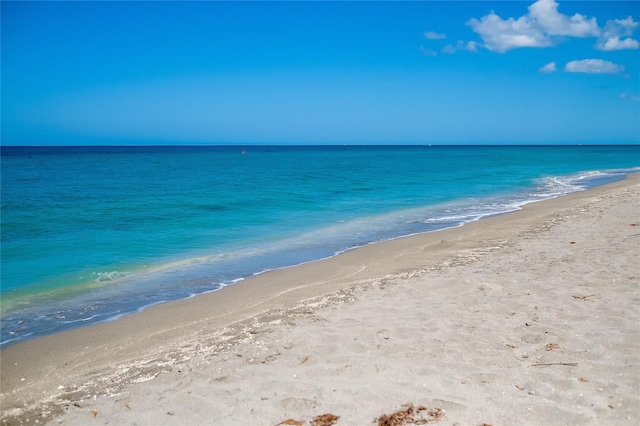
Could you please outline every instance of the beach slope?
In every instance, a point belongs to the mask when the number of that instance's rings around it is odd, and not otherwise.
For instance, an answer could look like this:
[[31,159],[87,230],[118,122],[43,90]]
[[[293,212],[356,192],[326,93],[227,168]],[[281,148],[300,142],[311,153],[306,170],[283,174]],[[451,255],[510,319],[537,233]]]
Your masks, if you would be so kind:
[[520,424],[633,425],[640,423],[640,174],[619,182],[526,206],[523,210],[477,221],[459,228],[408,237],[351,250],[333,258],[262,274],[215,293],[154,307],[116,321],[23,342],[1,350],[2,424],[41,423],[72,425],[195,424],[230,425],[325,424],[364,425],[404,418],[444,425]]

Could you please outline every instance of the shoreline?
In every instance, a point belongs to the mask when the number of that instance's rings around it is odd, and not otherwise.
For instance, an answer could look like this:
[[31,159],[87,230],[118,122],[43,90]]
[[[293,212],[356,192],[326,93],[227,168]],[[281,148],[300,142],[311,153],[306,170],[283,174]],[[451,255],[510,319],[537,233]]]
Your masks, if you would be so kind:
[[[114,265],[97,269],[108,272],[99,272],[79,269],[76,278],[70,274],[37,282],[33,285],[5,292],[2,305],[2,348],[22,341],[68,330],[78,327],[112,321],[123,316],[139,312],[157,303],[167,303],[214,291],[220,288],[262,273],[324,259],[366,245],[420,234],[458,226],[488,217],[517,211],[527,204],[559,196],[566,191],[576,191],[594,184],[618,179],[638,171],[638,166],[623,169],[592,170],[554,177],[533,179],[532,186],[476,199],[477,203],[464,201],[465,197],[433,205],[399,209],[389,213],[364,217],[365,231],[361,236],[357,228],[361,220],[341,222],[311,230],[302,231],[295,237],[286,237],[287,245],[276,242],[254,246],[257,258],[260,265],[256,268],[253,254],[243,255],[244,248],[228,252],[230,260],[226,260],[213,248],[209,248],[207,253],[187,250],[177,257],[160,257],[130,263],[125,266]],[[31,247],[44,258],[47,250]],[[71,280],[58,288],[58,281],[62,284],[65,276]],[[388,220],[391,224],[389,229],[380,225]],[[128,298],[117,297],[120,294],[130,294]],[[328,243],[336,240],[341,242],[334,245]],[[33,263],[34,270],[38,270],[38,263]],[[6,270],[14,263],[8,261]],[[162,292],[148,291],[161,288]],[[342,239],[343,233],[351,237]],[[7,276],[9,282],[16,277]],[[114,281],[104,278],[114,276]],[[374,230],[367,234],[368,227]],[[281,247],[295,247],[290,250]],[[52,288],[44,290],[49,284]]]
[[[266,324],[287,325],[316,312],[350,304],[354,294],[370,288],[372,293],[391,282],[413,280],[431,272],[446,274],[451,268],[464,267],[505,249],[537,232],[585,211],[600,198],[638,186],[640,175],[634,173],[621,181],[547,200],[527,204],[520,210],[488,217],[453,228],[389,240],[352,249],[329,258],[265,272],[219,290],[190,298],[149,307],[143,311],[112,321],[19,342],[1,350],[2,424],[32,423],[56,418],[67,410],[82,412],[86,400],[122,393],[137,383],[151,385],[150,378],[169,374],[179,365],[213,357],[244,343]],[[639,365],[632,366],[637,376]],[[83,407],[73,407],[76,402]],[[637,275],[634,282],[637,291]]]

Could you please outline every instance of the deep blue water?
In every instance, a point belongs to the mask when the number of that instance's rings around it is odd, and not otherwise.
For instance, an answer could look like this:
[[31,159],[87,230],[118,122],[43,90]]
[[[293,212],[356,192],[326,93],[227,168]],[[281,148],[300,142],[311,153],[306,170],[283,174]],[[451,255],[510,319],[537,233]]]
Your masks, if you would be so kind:
[[1,276],[1,342],[5,344],[82,325],[109,320],[151,305],[218,289],[259,272],[329,256],[368,243],[455,226],[489,215],[515,210],[527,203],[569,193],[623,178],[625,174],[640,171],[640,146],[561,146],[557,147],[451,146],[351,146],[255,147],[2,147]]

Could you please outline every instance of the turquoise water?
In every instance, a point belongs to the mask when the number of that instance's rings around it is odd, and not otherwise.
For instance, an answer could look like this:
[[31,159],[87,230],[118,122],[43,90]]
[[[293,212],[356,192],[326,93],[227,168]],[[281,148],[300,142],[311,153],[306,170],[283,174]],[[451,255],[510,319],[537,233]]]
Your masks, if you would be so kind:
[[640,146],[504,147],[381,147],[377,146],[253,147],[2,147],[1,286],[1,342],[5,344],[82,325],[110,320],[164,301],[180,299],[233,284],[253,274],[329,256],[368,243],[455,226],[489,215],[515,210],[529,202],[549,198],[623,178],[625,174],[640,171]]

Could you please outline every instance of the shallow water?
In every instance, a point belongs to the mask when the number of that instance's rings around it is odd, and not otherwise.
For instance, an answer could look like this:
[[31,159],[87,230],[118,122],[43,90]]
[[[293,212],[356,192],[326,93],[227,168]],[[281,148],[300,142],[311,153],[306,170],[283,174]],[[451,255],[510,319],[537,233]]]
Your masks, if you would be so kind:
[[113,319],[150,305],[212,291],[264,271],[326,257],[368,243],[455,226],[490,215],[516,210],[528,202],[549,198],[621,179],[628,173],[640,171],[640,146],[501,147],[423,146],[387,147],[373,146],[257,147],[2,147],[2,318],[1,340],[4,344],[81,325]]

